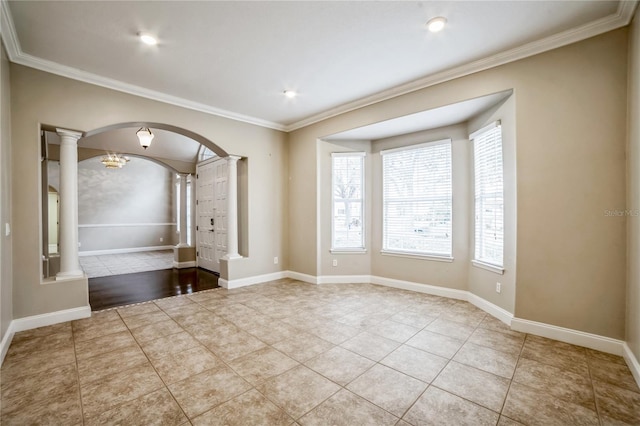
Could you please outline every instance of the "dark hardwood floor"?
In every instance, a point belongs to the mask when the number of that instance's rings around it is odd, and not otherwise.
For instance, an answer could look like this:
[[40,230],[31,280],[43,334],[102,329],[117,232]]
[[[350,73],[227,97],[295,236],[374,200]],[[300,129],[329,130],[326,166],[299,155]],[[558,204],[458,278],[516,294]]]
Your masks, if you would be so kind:
[[218,287],[218,276],[211,272],[198,268],[189,268],[185,269],[169,269],[93,278],[89,278],[89,299],[92,311],[99,311],[104,309],[184,294],[189,294]]

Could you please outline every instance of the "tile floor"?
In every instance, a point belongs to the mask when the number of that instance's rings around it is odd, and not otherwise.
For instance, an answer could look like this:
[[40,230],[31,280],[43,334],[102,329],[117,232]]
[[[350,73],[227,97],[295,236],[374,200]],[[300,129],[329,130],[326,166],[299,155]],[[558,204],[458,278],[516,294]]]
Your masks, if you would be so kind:
[[172,250],[160,250],[154,251],[120,254],[88,256],[80,256],[80,265],[89,278],[125,274],[165,269],[169,269],[173,267],[174,254]]
[[218,289],[97,313],[88,319],[17,333],[1,370],[1,421],[3,425],[47,424],[58,425],[128,424],[199,425],[424,425],[511,425],[526,424],[557,425],[640,424],[640,392],[622,358],[514,331],[466,302],[366,284],[315,286],[287,279],[235,290]]

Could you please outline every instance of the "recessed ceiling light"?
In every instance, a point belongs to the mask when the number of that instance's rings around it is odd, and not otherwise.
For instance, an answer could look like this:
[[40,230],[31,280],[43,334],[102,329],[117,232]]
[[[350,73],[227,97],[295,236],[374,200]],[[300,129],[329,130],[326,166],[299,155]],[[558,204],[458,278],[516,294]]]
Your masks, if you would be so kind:
[[148,45],[156,45],[157,43],[157,39],[154,37],[148,34],[142,33],[138,33],[138,35],[143,43],[147,44]]
[[292,90],[286,90],[283,92],[285,96],[291,99],[296,97],[298,93]]
[[434,32],[433,33],[441,31],[444,27],[447,21],[446,18],[442,17],[435,17],[428,21],[426,25],[430,32]]

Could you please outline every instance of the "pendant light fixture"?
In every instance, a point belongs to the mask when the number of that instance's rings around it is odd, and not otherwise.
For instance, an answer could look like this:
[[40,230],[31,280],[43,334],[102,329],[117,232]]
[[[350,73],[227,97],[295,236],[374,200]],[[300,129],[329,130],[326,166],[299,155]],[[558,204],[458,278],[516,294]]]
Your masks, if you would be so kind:
[[154,135],[150,130],[148,127],[141,127],[136,133],[137,136],[139,140],[141,146],[146,150],[150,145],[154,137]]

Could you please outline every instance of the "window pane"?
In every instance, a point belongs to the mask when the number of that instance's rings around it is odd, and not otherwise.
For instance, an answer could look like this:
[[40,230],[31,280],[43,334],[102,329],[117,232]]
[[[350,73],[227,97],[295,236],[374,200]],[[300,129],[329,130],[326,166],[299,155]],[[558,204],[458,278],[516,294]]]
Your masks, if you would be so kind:
[[364,153],[346,154],[333,153],[332,158],[332,202],[333,206],[332,217],[332,249],[364,249],[364,234],[363,230],[364,224],[363,199],[364,183]]
[[474,140],[475,207],[475,259],[480,261],[498,266],[503,266],[504,227],[503,163],[502,154],[501,127],[497,126],[477,136]]
[[450,141],[445,143],[436,143],[408,149],[383,153],[383,249],[418,254],[444,256],[452,256],[452,205],[451,146]]

